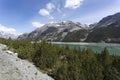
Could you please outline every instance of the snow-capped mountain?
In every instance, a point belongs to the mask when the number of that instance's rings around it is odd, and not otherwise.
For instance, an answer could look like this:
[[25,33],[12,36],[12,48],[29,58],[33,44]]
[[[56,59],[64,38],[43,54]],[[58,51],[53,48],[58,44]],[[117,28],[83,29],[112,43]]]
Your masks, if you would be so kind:
[[[85,32],[84,37],[86,35],[86,31],[89,27],[90,26],[88,26],[84,24],[84,25],[78,22],[67,21],[63,21],[63,22],[54,23],[50,23],[46,24],[40,28],[38,28],[30,33],[26,34],[24,34],[18,37],[18,39],[21,39],[26,38],[32,40],[32,41],[37,40],[45,40],[50,41],[48,40],[53,41],[63,41],[65,37],[66,36],[72,33],[78,33],[75,31],[84,30],[85,30]],[[83,36],[82,38],[84,38]]]
[[120,13],[116,13],[116,14],[105,17],[97,23],[92,24],[88,26],[89,25],[82,24],[78,22],[66,21],[56,23],[52,23],[46,24],[40,28],[39,28],[35,30],[30,33],[24,34],[18,37],[18,39],[22,39],[26,38],[31,40],[32,41],[46,40],[49,41],[55,41],[72,42],[78,42],[82,41],[89,42],[111,42],[120,43]]

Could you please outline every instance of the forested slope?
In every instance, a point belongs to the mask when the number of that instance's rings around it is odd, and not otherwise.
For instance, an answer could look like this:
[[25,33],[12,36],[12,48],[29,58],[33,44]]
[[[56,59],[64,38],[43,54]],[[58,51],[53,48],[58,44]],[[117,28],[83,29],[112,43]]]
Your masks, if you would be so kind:
[[78,49],[80,50],[73,49],[75,50],[70,50],[68,47],[64,48],[60,47],[56,45],[51,44],[44,41],[39,43],[35,42],[36,43],[31,43],[30,41],[26,40],[15,40],[7,39],[9,40],[1,39],[0,38],[0,42],[9,46],[9,48],[13,48],[15,53],[16,52],[19,53],[18,56],[23,59],[26,59],[33,62],[34,64],[44,72],[51,76],[52,77],[56,80],[120,80],[120,56],[110,55],[109,56],[109,52],[106,47],[101,53],[97,54],[90,49]]

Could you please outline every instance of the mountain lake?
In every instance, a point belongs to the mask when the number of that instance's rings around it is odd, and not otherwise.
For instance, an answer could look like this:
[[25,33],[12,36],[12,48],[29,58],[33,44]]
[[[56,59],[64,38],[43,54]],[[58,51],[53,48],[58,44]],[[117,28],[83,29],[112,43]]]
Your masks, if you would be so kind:
[[59,45],[61,47],[66,47],[67,46],[71,49],[77,49],[81,48],[81,49],[85,48],[85,49],[89,48],[93,50],[95,52],[99,53],[104,50],[105,47],[108,49],[110,54],[113,55],[120,55],[120,44],[108,43],[83,43],[79,42],[81,43],[77,42],[50,42],[53,44]]

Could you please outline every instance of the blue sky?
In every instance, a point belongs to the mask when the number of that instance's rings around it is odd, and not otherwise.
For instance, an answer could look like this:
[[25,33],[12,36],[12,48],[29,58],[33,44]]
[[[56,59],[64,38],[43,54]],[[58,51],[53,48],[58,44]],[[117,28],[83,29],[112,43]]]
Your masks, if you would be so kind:
[[120,12],[120,0],[0,0],[0,30],[7,30],[7,29],[15,32],[18,33],[30,32],[35,29],[42,26],[43,25],[47,23],[55,22],[59,22],[63,21],[70,20],[77,22],[79,22],[83,24],[89,24],[97,22],[103,18],[104,17],[108,15],[110,15],[114,14],[118,12]]

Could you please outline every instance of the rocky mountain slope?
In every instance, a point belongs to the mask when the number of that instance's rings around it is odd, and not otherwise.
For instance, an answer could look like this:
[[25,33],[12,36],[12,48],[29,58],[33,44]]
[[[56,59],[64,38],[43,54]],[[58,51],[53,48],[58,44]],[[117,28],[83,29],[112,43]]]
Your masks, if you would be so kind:
[[88,42],[107,42],[116,43],[120,43],[120,13],[117,13],[115,14],[104,18],[99,22],[97,24],[92,31],[93,32],[90,32],[86,40]]
[[[87,25],[83,25],[77,22],[76,23],[71,21],[65,21],[63,22],[55,23],[51,23],[47,24],[42,27],[35,30],[30,33],[26,34],[24,34],[18,37],[18,39],[22,39],[26,38],[31,40],[33,41],[37,40],[37,41],[41,40],[54,41],[67,41],[67,40],[68,39],[70,41],[74,41],[73,39],[69,39],[70,38],[74,36],[75,35],[79,35],[79,37],[76,37],[80,39],[74,40],[77,41],[79,41],[85,38],[86,38],[86,36],[88,32],[87,29],[88,31],[88,27]],[[82,33],[80,34],[77,33],[81,31],[82,29]],[[66,36],[68,36],[70,37],[67,37],[67,39],[66,38]],[[73,35],[71,35],[72,33]]]
[[65,42],[84,42],[82,41],[86,40],[87,36],[89,32],[89,30],[83,29],[81,30],[76,30],[72,32],[70,32],[66,35],[62,41]]
[[[120,21],[120,13],[115,13],[117,14],[106,16],[108,17],[105,17],[97,23],[96,27],[94,28],[106,27],[110,25],[119,21]],[[120,26],[120,23],[119,24]]]
[[0,44],[0,80],[55,80],[53,79],[46,74],[41,73],[33,64],[27,61],[19,59],[16,55],[17,54],[15,54],[10,51],[4,51],[3,49],[7,48],[6,47],[5,45]]
[[81,23],[77,23],[70,21],[63,22],[57,23],[51,23],[47,24],[42,27],[35,30],[30,33],[24,34],[18,37],[18,39],[22,39],[26,38],[31,40],[32,41],[38,40],[37,41],[41,40],[54,41],[71,42],[82,42],[80,41],[85,42],[83,41],[88,42],[105,42],[116,43],[120,43],[120,13],[116,13],[116,14],[108,16],[104,18],[97,23],[89,25],[90,26],[79,24]]

